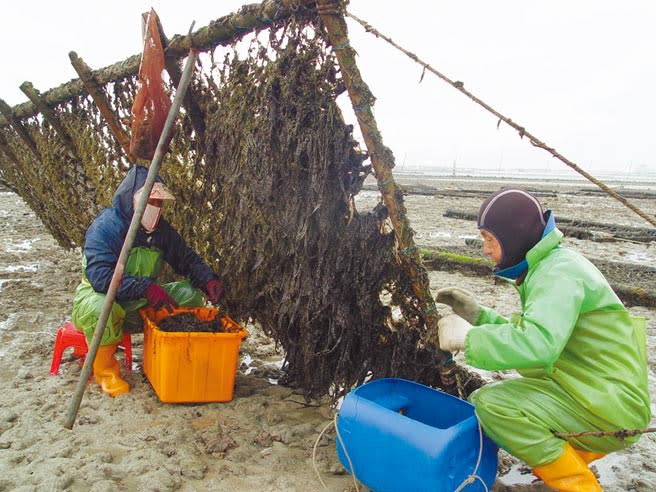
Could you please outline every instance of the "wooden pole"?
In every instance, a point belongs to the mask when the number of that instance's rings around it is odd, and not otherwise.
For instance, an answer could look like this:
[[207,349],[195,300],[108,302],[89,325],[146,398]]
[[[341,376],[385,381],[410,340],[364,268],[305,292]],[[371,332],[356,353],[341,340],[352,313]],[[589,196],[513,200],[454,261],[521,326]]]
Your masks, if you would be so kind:
[[15,116],[11,107],[2,99],[0,99],[0,111],[15,130],[19,136],[38,160],[42,160],[40,154],[34,141],[25,127]]
[[9,147],[4,135],[0,131],[0,149],[15,165],[21,165],[17,157]]
[[[375,98],[362,78],[355,60],[356,51],[350,46],[345,20],[334,0],[317,0],[317,7],[340,65],[342,75],[370,157],[380,191],[394,229],[400,259],[409,274],[414,292],[418,299],[425,317],[428,339],[438,347],[437,324],[439,317],[434,300],[430,292],[427,272],[422,263],[420,253],[414,242],[414,233],[408,221],[402,193],[395,182],[392,172],[395,163],[391,150],[384,145],[374,117],[372,108]],[[451,361],[451,354],[440,350],[440,361]]]
[[[203,111],[197,101],[198,99],[194,86],[191,84],[182,103],[196,135],[196,141],[203,141],[205,133],[205,116]],[[182,72],[178,62],[178,58],[168,51],[170,41],[164,33],[163,26],[158,18],[158,28],[160,35],[160,40],[165,52],[164,60],[166,69],[174,85],[178,86],[182,76]]]
[[113,305],[134,240],[140,226],[140,222],[166,150],[168,138],[178,114],[183,99],[192,76],[197,54],[192,48],[189,53],[181,81],[178,87],[156,149],[143,187],[144,191],[140,196],[130,223],[104,302],[82,370],[64,425],[68,429],[72,429],[75,421],[86,385],[91,373],[93,362],[103,336],[107,321]]
[[21,89],[38,109],[45,119],[55,130],[60,136],[72,158],[77,158],[77,150],[72,139],[67,131],[60,122],[57,116],[50,106],[44,102],[39,92],[30,81],[26,81],[19,87]]
[[123,149],[130,162],[136,162],[136,157],[130,153],[130,138],[123,129],[117,117],[112,111],[109,103],[103,92],[101,87],[96,80],[93,73],[89,67],[75,52],[71,51],[69,57],[74,68],[80,77],[85,87],[108,124],[112,132]]
[[[261,3],[243,5],[238,12],[229,14],[212,21],[206,26],[199,29],[190,35],[175,35],[167,46],[166,57],[184,58],[192,46],[199,51],[207,51],[219,45],[228,45],[255,31],[265,29],[288,18],[297,11],[314,5],[314,0],[266,0]],[[112,65],[93,72],[93,79],[98,86],[136,74],[140,66],[141,54],[136,54]],[[85,85],[80,79],[75,79],[43,93],[44,102],[52,106],[86,93]],[[14,106],[15,117],[22,119],[37,114],[37,108],[30,101]],[[0,129],[9,124],[7,119],[0,116]]]

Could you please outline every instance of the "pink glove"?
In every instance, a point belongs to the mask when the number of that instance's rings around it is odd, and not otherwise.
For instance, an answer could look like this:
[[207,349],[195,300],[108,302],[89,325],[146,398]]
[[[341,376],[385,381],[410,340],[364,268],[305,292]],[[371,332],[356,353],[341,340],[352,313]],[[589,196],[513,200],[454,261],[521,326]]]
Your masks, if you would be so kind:
[[155,309],[159,309],[164,307],[169,308],[178,307],[178,305],[174,298],[169,295],[167,291],[157,284],[153,281],[145,291],[144,295],[148,301],[149,305]]
[[220,301],[223,297],[224,293],[224,288],[221,282],[217,279],[211,279],[206,283],[205,290],[207,294],[208,301],[213,304],[215,304]]

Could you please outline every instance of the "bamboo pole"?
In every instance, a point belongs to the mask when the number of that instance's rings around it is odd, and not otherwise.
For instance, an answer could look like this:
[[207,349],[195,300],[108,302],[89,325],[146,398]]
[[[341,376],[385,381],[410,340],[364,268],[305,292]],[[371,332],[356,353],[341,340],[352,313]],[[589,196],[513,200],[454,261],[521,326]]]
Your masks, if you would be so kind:
[[42,160],[40,154],[34,141],[27,130],[18,118],[16,118],[11,107],[2,99],[0,99],[0,111],[15,130],[21,139],[27,146],[38,160]]
[[44,102],[41,95],[31,82],[25,81],[20,87],[23,93],[29,98],[46,120],[55,130],[60,136],[64,144],[70,153],[72,158],[77,158],[77,150],[71,137],[67,130],[63,127],[53,109]]
[[[374,117],[372,108],[375,98],[362,78],[355,60],[355,51],[349,43],[346,23],[334,0],[318,0],[317,6],[340,65],[342,75],[370,157],[380,191],[394,229],[400,259],[409,274],[414,292],[418,299],[424,313],[429,341],[439,347],[437,336],[437,324],[439,317],[434,300],[430,292],[427,272],[422,263],[420,253],[414,242],[414,233],[407,218],[402,193],[395,181],[392,172],[395,163],[391,150],[384,145]],[[451,353],[440,351],[440,361],[451,361]]]
[[110,105],[102,90],[101,86],[96,80],[94,74],[89,67],[75,52],[71,51],[69,55],[70,60],[74,68],[78,74],[89,94],[92,98],[103,116],[107,122],[112,132],[124,151],[130,162],[136,162],[136,157],[130,153],[130,139],[119,122],[119,120],[111,109]]
[[169,112],[154,155],[143,187],[144,191],[140,196],[130,223],[104,302],[94,333],[67,416],[64,427],[71,430],[77,415],[86,384],[91,374],[92,366],[95,356],[100,344],[123,274],[133,243],[140,226],[140,222],[166,150],[168,138],[176,119],[183,99],[192,76],[197,54],[196,50],[190,49],[182,77]]
[[[166,56],[178,59],[186,57],[191,46],[200,51],[208,51],[219,45],[228,45],[240,39],[249,33],[268,28],[290,17],[300,10],[311,6],[315,0],[266,0],[261,3],[243,5],[239,11],[216,19],[190,35],[174,35],[166,51]],[[136,54],[116,63],[93,72],[93,77],[97,86],[103,86],[109,82],[134,75],[138,72],[142,54]],[[42,98],[51,107],[86,93],[87,89],[81,79],[75,79],[43,93]],[[36,106],[30,101],[17,105],[13,108],[15,116],[20,119],[33,116],[39,112]],[[0,115],[0,131],[10,121]]]

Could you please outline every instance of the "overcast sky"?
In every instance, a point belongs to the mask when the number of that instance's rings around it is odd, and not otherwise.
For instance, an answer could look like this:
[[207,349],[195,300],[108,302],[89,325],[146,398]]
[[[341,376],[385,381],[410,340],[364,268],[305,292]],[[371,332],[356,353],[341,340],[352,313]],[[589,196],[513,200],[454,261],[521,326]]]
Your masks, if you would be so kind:
[[[463,81],[466,88],[588,171],[656,172],[655,140],[656,92],[656,3],[652,0],[506,0],[502,1],[424,0],[352,0],[348,9],[452,79]],[[350,20],[351,43],[359,53],[358,63],[363,76],[377,99],[375,113],[385,143],[395,153],[397,168],[423,165],[486,168],[505,170],[520,168],[567,170],[566,166],[523,140],[506,125],[497,129],[496,119],[450,86],[428,73],[420,84],[421,67]],[[76,51],[93,69],[107,66],[141,51],[141,13],[155,7],[168,36],[186,33],[194,20],[196,29],[251,2],[233,1],[151,1],[132,0],[94,1],[2,2],[0,40],[3,46],[0,97],[12,106],[28,100],[18,87],[27,79],[42,93],[77,76],[69,61],[68,51]]]

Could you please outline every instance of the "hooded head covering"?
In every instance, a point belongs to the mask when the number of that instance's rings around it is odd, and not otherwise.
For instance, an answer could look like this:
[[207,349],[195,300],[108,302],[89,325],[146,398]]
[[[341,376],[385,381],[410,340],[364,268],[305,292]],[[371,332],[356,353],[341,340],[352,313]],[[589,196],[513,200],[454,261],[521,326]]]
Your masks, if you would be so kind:
[[546,224],[545,215],[539,202],[535,197],[526,191],[518,188],[505,188],[494,193],[484,201],[480,208],[478,218],[478,228],[493,234],[500,243],[502,254],[501,260],[496,266],[496,270],[502,270],[517,265],[525,259],[526,253],[538,243],[542,237]]
[[[134,204],[133,202],[135,194],[143,188],[148,174],[148,168],[138,165],[131,167],[114,194],[112,204],[128,221],[132,216],[134,212]],[[170,199],[175,199],[170,192],[165,186],[163,180],[157,175],[150,195],[151,198]]]

